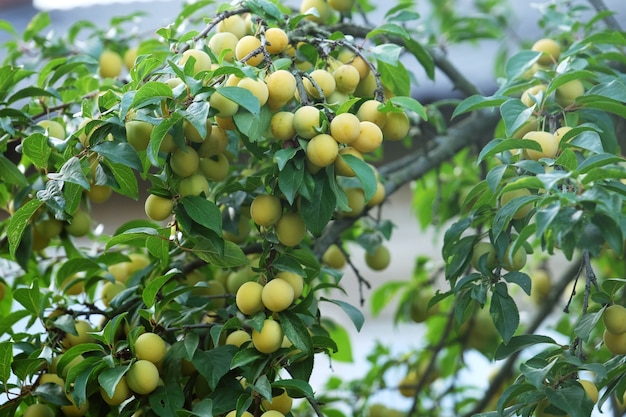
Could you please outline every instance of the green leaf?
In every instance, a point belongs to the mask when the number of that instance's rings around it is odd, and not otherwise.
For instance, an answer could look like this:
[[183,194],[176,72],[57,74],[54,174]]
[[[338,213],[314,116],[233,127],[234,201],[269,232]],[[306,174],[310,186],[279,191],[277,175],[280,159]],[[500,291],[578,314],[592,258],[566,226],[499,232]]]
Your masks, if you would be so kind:
[[128,142],[118,142],[104,141],[93,147],[92,150],[103,156],[113,163],[130,167],[140,172],[142,171],[142,165],[136,150]]
[[388,99],[392,104],[405,110],[411,111],[417,114],[422,120],[427,121],[428,119],[428,115],[425,109],[421,103],[415,99],[411,97],[407,96],[395,96]]
[[172,90],[165,82],[149,81],[139,88],[135,94],[131,106],[133,108],[139,108],[154,104],[160,104],[163,99],[169,98],[173,98]]
[[406,282],[400,281],[390,281],[380,284],[373,292],[370,299],[370,306],[372,314],[375,317],[393,300],[400,289],[404,288],[406,286]]
[[52,97],[60,100],[62,99],[59,95],[59,93],[53,90],[49,91],[38,87],[31,86],[21,89],[6,100],[8,105],[15,103],[17,101],[30,97]]
[[25,155],[32,161],[35,166],[42,169],[47,168],[49,159],[53,149],[48,145],[48,138],[44,135],[40,133],[35,133],[25,138],[23,142],[22,141],[24,155]]
[[209,351],[198,350],[197,349],[192,361],[195,367],[198,371],[207,381],[211,389],[215,390],[220,379],[230,371],[230,365],[236,352],[238,351],[237,347],[231,345],[217,346]]
[[12,372],[11,368],[13,361],[14,357],[13,350],[13,342],[10,341],[0,342],[0,381],[3,386],[7,386],[11,377]]
[[614,100],[626,103],[626,85],[623,81],[616,79],[610,80],[612,81],[597,84],[587,91],[587,95],[595,95],[607,97]]
[[499,106],[507,100],[508,98],[504,96],[491,96],[487,97],[480,95],[474,95],[465,99],[460,103],[456,107],[452,115],[452,119],[462,114],[475,110],[484,108],[495,107]]
[[243,367],[260,359],[266,358],[266,354],[260,352],[255,349],[242,349],[235,354],[230,365],[231,369],[239,368]]
[[224,241],[224,245],[223,252],[219,250],[208,240],[204,240],[194,246],[193,253],[201,259],[210,264],[224,268],[232,268],[246,265],[250,262],[240,247],[235,243],[228,241]]
[[541,52],[534,51],[528,50],[524,50],[517,53],[508,59],[505,68],[506,76],[509,81],[516,79],[520,77],[528,70],[532,67],[534,63],[538,60],[541,55]]
[[178,410],[182,409],[185,402],[185,396],[181,384],[172,378],[171,380],[166,380],[165,386],[160,386],[153,392],[149,396],[150,409],[156,413],[159,417],[169,417],[177,415]]
[[221,87],[216,90],[217,92],[226,98],[236,103],[254,115],[258,116],[261,110],[260,106],[259,101],[249,90],[239,87],[229,86],[224,86],[226,87]]
[[296,348],[301,350],[303,354],[308,355],[313,353],[313,347],[310,334],[309,334],[307,326],[303,320],[295,313],[287,310],[278,313],[281,326],[286,337]]
[[594,406],[593,402],[585,392],[581,386],[570,386],[568,387],[561,387],[558,389],[547,389],[546,395],[550,404],[555,406],[569,414],[572,417],[586,417],[591,415]]
[[492,295],[490,307],[490,313],[496,328],[502,337],[503,339],[503,343],[508,344],[518,327],[520,318],[516,303],[508,293],[507,287],[505,283],[501,282],[495,285],[495,290]]
[[58,173],[49,173],[48,177],[53,180],[67,182],[79,185],[85,189],[90,189],[90,184],[83,171],[79,158],[74,156],[67,160],[63,165]]
[[587,79],[591,78],[592,79],[596,78],[596,73],[586,70],[580,70],[578,71],[573,71],[564,73],[559,75],[552,80],[549,85],[544,95],[548,95],[559,87],[569,82],[574,80]]
[[339,324],[333,321],[328,320],[324,322],[326,330],[328,330],[330,339],[336,343],[336,351],[331,354],[333,360],[336,360],[342,362],[353,362],[353,356],[350,336],[347,330]]
[[26,186],[28,185],[28,181],[26,177],[18,168],[18,167],[7,158],[4,155],[0,154],[0,179],[5,182],[12,185]]
[[481,151],[478,158],[478,162],[482,162],[486,160],[491,159],[496,155],[506,151],[522,149],[530,149],[540,151],[542,151],[541,145],[536,141],[532,140],[512,139],[494,139],[487,144]]
[[402,47],[398,45],[387,43],[382,44],[374,46],[371,50],[371,52],[376,59],[380,62],[384,62],[390,65],[394,66],[398,65],[400,55],[402,51]]
[[339,155],[354,172],[359,180],[363,189],[366,201],[369,201],[375,194],[377,187],[377,183],[375,174],[371,166],[361,159],[353,155],[345,154],[347,155]]
[[531,280],[528,274],[521,272],[517,271],[513,271],[503,275],[503,279],[508,282],[517,284],[526,294],[530,296],[531,288]]
[[32,40],[38,32],[50,25],[51,21],[48,13],[46,12],[39,12],[31,19],[23,33],[23,40],[28,41]]
[[528,107],[518,99],[510,99],[500,105],[500,112],[504,122],[507,137],[513,136],[514,132],[526,123],[534,111],[534,106]]
[[139,195],[137,176],[131,167],[125,165],[119,164],[107,163],[111,173],[115,179],[116,185],[116,192],[136,200],[138,199]]
[[109,397],[113,397],[116,386],[130,367],[130,362],[129,364],[116,366],[105,370],[98,375],[98,381],[99,385],[103,388]]
[[612,113],[626,119],[626,106],[621,102],[604,96],[589,94],[587,94],[576,99],[576,104],[586,108],[597,109]]
[[14,299],[24,307],[28,311],[35,316],[39,316],[41,309],[41,295],[38,279],[34,279],[30,287],[29,288],[23,287],[18,288],[14,290],[13,295]]
[[296,163],[295,158],[290,160],[285,166],[284,169],[279,172],[278,181],[279,187],[282,192],[289,203],[289,204],[293,204],[298,191],[303,183],[304,176],[303,161],[299,158]]
[[269,1],[263,0],[246,0],[243,4],[251,9],[251,12],[256,15],[263,17],[269,17],[273,19],[282,24],[284,21],[283,15],[277,5]]
[[361,329],[364,323],[364,317],[362,313],[357,308],[346,302],[339,300],[328,299],[324,297],[321,297],[320,300],[330,302],[342,308],[351,320],[355,326],[358,332]]
[[501,360],[506,358],[515,353],[532,346],[543,343],[547,343],[557,345],[556,341],[550,337],[542,335],[521,335],[519,336],[513,336],[508,343],[503,343],[499,345],[495,353],[494,360]]
[[156,302],[156,298],[159,292],[164,285],[175,276],[179,274],[179,271],[174,271],[167,274],[151,279],[142,292],[142,299],[145,304],[147,308],[152,308]]
[[329,177],[324,173],[314,176],[315,186],[311,199],[301,199],[300,211],[308,230],[315,236],[319,236],[331,219],[336,207],[336,197],[331,187]]
[[600,167],[616,163],[622,162],[625,160],[618,156],[612,154],[604,153],[593,155],[585,159],[578,167],[578,174],[585,174],[594,169]]
[[604,308],[598,312],[588,313],[580,317],[576,324],[574,328],[575,334],[582,339],[582,341],[586,342],[588,341],[592,331],[596,326],[596,325],[602,318]]
[[313,398],[314,394],[313,390],[309,383],[305,381],[296,379],[283,379],[272,382],[272,388],[282,388],[287,390],[290,396],[295,397],[299,397],[303,396],[309,398]]
[[222,235],[222,219],[220,210],[214,203],[200,196],[186,196],[179,201],[177,205],[177,210],[182,208],[193,221],[213,231],[218,235]]

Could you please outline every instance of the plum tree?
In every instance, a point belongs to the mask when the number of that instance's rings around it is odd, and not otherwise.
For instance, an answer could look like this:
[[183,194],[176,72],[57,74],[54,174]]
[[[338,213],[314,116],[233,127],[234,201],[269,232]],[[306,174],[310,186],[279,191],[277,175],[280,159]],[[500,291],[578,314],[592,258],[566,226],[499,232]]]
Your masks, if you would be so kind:
[[[141,15],[118,16],[102,26],[78,20],[65,30],[46,31],[54,16],[40,13],[21,34],[5,21],[0,80],[0,244],[2,255],[0,291],[0,355],[1,415],[35,414],[97,417],[194,415],[283,417],[369,415],[569,415],[581,417],[621,410],[623,346],[625,207],[623,29],[599,1],[589,2],[599,13],[581,7],[583,1],[555,2],[539,10],[541,34],[510,37],[512,18],[505,0],[475,1],[465,9],[434,1],[429,9],[410,1],[378,4],[348,0],[304,0],[293,4],[264,0],[227,3],[188,2],[161,28],[144,28]],[[423,336],[414,348],[386,335],[374,344],[360,375],[342,372],[320,386],[314,377],[325,354],[334,362],[357,361],[356,336],[326,306],[341,308],[359,331],[364,324],[364,307],[380,320],[390,318]],[[477,81],[466,66],[457,66],[457,50],[487,38],[502,42],[491,86]],[[398,231],[410,233],[411,242],[396,250],[390,243]],[[422,231],[410,230],[396,212],[412,213]],[[490,54],[475,61],[487,78]],[[498,370],[491,379],[483,371],[498,359]],[[393,264],[408,271],[374,274]],[[421,104],[426,83],[438,89]]]

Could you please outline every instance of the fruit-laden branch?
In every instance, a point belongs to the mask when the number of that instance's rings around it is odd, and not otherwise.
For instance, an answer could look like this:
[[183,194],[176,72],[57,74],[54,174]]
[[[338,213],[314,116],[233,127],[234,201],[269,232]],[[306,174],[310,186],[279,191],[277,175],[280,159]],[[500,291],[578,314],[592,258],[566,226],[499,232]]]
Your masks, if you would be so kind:
[[[404,185],[421,177],[428,172],[448,160],[465,147],[486,142],[492,138],[492,133],[500,119],[500,115],[496,111],[482,110],[448,129],[447,134],[436,136],[433,141],[436,145],[431,150],[422,148],[393,163],[394,170],[386,169],[384,164],[378,171],[384,180],[386,196],[391,195]],[[333,222],[316,242],[314,248],[314,252],[319,258],[331,244],[337,241],[341,233],[351,226],[358,219],[352,218],[345,218]],[[414,141],[419,141],[420,137],[413,137]]]
[[[569,266],[559,278],[551,290],[547,297],[543,302],[525,331],[528,335],[534,334],[542,323],[551,313],[557,305],[569,283],[573,281],[581,272],[581,265],[583,261],[582,258],[574,262],[571,262]],[[518,351],[507,358],[499,371],[491,381],[489,386],[481,400],[476,403],[472,410],[471,410],[462,417],[470,417],[478,413],[482,412],[510,376],[511,371],[522,351]]]
[[[445,53],[439,49],[433,48],[426,48],[433,59],[434,64],[450,79],[456,89],[466,96],[481,94],[480,90],[460,72],[458,68],[449,61]],[[358,38],[366,38],[369,32],[375,28],[360,26],[348,23],[340,23],[329,28],[331,32],[338,31],[347,35],[351,35]],[[402,38],[389,36],[384,39],[387,41],[402,46],[406,46]]]
[[[622,31],[621,27],[619,23],[613,14],[608,14],[603,17],[604,22],[608,25],[609,28],[618,31]],[[607,8],[603,0],[589,0],[589,2],[596,10],[596,11],[600,13],[605,12],[610,12],[611,10]]]

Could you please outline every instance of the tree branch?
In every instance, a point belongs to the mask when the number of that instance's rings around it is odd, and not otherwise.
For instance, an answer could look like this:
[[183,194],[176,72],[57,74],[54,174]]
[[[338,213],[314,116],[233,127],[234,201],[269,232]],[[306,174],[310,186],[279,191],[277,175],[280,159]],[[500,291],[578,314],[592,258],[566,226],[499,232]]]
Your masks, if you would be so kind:
[[[448,60],[446,55],[440,49],[430,48],[426,48],[433,59],[434,63],[452,82],[455,87],[466,96],[481,94],[480,90],[468,79]],[[365,39],[369,32],[375,28],[355,25],[343,22],[329,28],[332,31],[339,31],[345,34],[349,34],[356,37]],[[389,36],[385,38],[387,41],[401,46],[405,46],[404,42],[401,38]]]
[[[618,31],[622,31],[621,27],[619,23],[613,14],[607,14],[603,19],[607,26],[612,29]],[[603,0],[589,0],[589,2],[599,13],[604,12],[611,11],[605,5]]]

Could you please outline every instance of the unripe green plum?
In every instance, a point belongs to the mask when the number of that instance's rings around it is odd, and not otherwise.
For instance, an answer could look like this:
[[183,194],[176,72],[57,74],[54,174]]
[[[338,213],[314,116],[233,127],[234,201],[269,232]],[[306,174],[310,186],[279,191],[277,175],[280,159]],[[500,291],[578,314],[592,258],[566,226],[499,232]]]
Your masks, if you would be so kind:
[[212,66],[211,59],[209,55],[205,52],[201,50],[197,49],[189,49],[183,52],[182,57],[179,62],[179,65],[184,66],[188,60],[192,57],[196,60],[193,65],[193,75],[197,74],[202,71],[207,71],[211,70]]
[[218,126],[213,126],[210,134],[202,143],[199,148],[198,153],[201,158],[206,158],[224,153],[226,151],[229,141],[228,135],[225,129]]
[[175,174],[182,178],[188,177],[195,173],[198,169],[200,160],[198,153],[191,147],[188,146],[184,149],[176,149],[171,155],[169,162],[170,168]]
[[273,410],[278,411],[285,415],[291,411],[293,400],[288,394],[286,390],[282,390],[282,393],[279,395],[273,396],[271,401],[264,399],[262,400],[261,404],[264,410],[268,411]]
[[[332,74],[325,70],[321,69],[317,69],[310,73],[309,77],[317,84],[317,88],[309,78],[303,78],[303,84],[309,96],[318,99],[322,97],[327,97],[335,91],[336,87],[336,81]],[[318,88],[321,90],[321,94],[318,89]]]
[[535,42],[531,48],[532,51],[543,52],[537,62],[540,65],[546,66],[550,65],[559,60],[561,52],[560,46],[557,42],[552,39],[546,38],[539,40]]
[[202,143],[211,135],[213,126],[211,120],[208,118],[205,124],[206,128],[206,134],[203,136],[201,136],[196,128],[186,119],[183,123],[183,133],[186,139],[191,142],[198,143]]
[[27,407],[24,411],[23,417],[54,417],[55,415],[54,411],[46,404],[35,403],[37,404],[32,404]]
[[203,194],[208,196],[209,192],[209,184],[206,177],[202,174],[195,174],[188,177],[181,179],[178,185],[178,190],[179,194],[183,197],[190,195],[198,196]]
[[223,54],[223,60],[229,62],[233,62],[235,58],[235,50],[237,43],[239,39],[236,35],[230,32],[218,32],[213,35],[208,41],[208,45],[214,55],[218,57]]
[[376,186],[376,190],[374,194],[366,204],[367,207],[373,207],[382,204],[386,197],[386,190],[384,184],[383,184],[379,181],[377,181]]
[[154,364],[161,363],[167,352],[167,347],[165,341],[157,334],[150,332],[140,334],[134,343],[134,352],[137,359],[150,361]]
[[99,388],[101,396],[106,403],[112,406],[117,406],[121,404],[133,395],[126,381],[126,377],[123,376],[119,381],[115,387],[114,391],[113,396],[109,396],[102,386]]
[[232,233],[228,231],[223,231],[223,238],[237,244],[242,243],[247,239],[250,234],[251,228],[250,221],[252,219],[248,216],[242,213],[239,218],[237,233]]
[[144,206],[146,215],[151,219],[155,221],[162,221],[168,218],[172,213],[175,204],[173,199],[150,194],[146,199]]
[[268,88],[269,98],[274,101],[280,103],[286,103],[290,100],[293,99],[296,91],[296,80],[294,75],[290,72],[286,70],[278,70],[269,74],[266,78],[266,83]]
[[217,116],[225,118],[230,117],[237,113],[239,109],[239,105],[233,101],[225,97],[217,91],[210,96],[209,101],[210,106],[218,110]]
[[253,56],[248,57],[244,62],[251,66],[257,66],[264,60],[264,56],[261,50],[261,40],[251,35],[247,35],[240,38],[236,46],[235,53],[237,60],[241,61],[245,58],[251,53],[255,52]]
[[250,212],[252,220],[259,226],[268,227],[277,223],[282,214],[282,205],[279,199],[272,195],[258,195],[253,201],[250,207]]
[[310,139],[317,135],[320,128],[321,130],[321,125],[320,118],[321,114],[320,110],[312,106],[303,106],[295,110],[293,122],[295,130],[299,136],[305,139]]
[[359,136],[361,127],[360,121],[356,115],[349,113],[341,113],[333,118],[329,126],[331,136],[339,143],[346,144],[350,144],[357,140]]
[[91,184],[90,189],[85,193],[87,197],[91,202],[96,203],[103,203],[109,200],[112,194],[112,190],[110,186],[104,185]]
[[597,402],[599,398],[599,393],[598,389],[592,381],[581,379],[578,382],[580,383],[588,397],[593,401],[591,402],[597,403]]
[[310,139],[308,143],[307,142],[306,153],[307,159],[316,166],[321,167],[326,167],[334,163],[337,158],[339,150],[337,141],[330,135],[326,134],[319,134]]
[[334,163],[335,171],[336,175],[351,177],[354,177],[356,174],[352,168],[346,163],[342,156],[347,155],[351,155],[363,160],[363,155],[357,150],[352,147],[345,147],[339,150],[339,154],[337,158]]
[[473,269],[478,269],[479,261],[482,256],[487,255],[485,264],[487,269],[491,270],[495,268],[498,264],[496,253],[494,246],[489,242],[478,242],[474,245],[472,253],[471,264],[475,268]]
[[280,324],[276,321],[267,318],[264,322],[260,332],[255,329],[252,332],[252,342],[254,347],[260,352],[268,354],[275,352],[280,348],[283,341],[283,332]]
[[306,19],[311,20],[317,23],[327,23],[332,15],[332,10],[328,4],[325,0],[302,0],[300,7],[300,14],[307,14]]
[[283,52],[287,46],[289,42],[288,36],[284,30],[280,28],[276,27],[272,27],[265,31],[266,45],[266,50],[271,54],[279,54]]
[[[521,197],[530,196],[531,192],[527,189],[516,189],[518,190],[507,191],[503,193],[500,198],[500,206],[502,207],[512,200]],[[533,208],[533,203],[527,203],[519,208],[512,216],[513,219],[524,219]]]
[[277,237],[281,244],[290,247],[295,247],[303,240],[306,235],[306,226],[300,215],[297,213],[284,213],[275,225],[275,229]]
[[502,262],[502,267],[508,271],[518,271],[522,269],[525,265],[527,260],[527,254],[525,248],[521,246],[513,253],[511,253],[513,249],[512,243],[506,250]]
[[366,206],[365,196],[363,190],[360,188],[345,188],[344,191],[346,195],[348,201],[348,205],[351,210],[349,211],[342,211],[341,215],[345,217],[355,218],[360,216]]
[[132,146],[138,151],[142,151],[147,149],[150,140],[150,136],[153,130],[154,126],[150,123],[144,121],[138,120],[130,120],[125,123],[126,133],[127,142]]
[[372,72],[369,72],[363,79],[362,77],[360,82],[355,90],[354,95],[358,97],[373,97],[374,93],[377,88],[376,78]]
[[354,93],[360,81],[360,75],[358,70],[354,66],[347,64],[343,64],[338,67],[334,70],[332,74],[335,80],[336,84],[336,89],[341,92],[345,93],[350,94]]
[[267,309],[273,312],[280,312],[288,308],[293,303],[295,296],[293,288],[287,281],[280,279],[273,279],[263,286],[261,296],[263,304]]
[[391,112],[386,114],[386,122],[382,129],[383,138],[387,140],[398,141],[404,139],[408,134],[410,127],[410,122],[408,117],[405,112]]
[[243,330],[237,330],[227,335],[225,342],[226,345],[233,345],[237,347],[241,347],[244,344],[251,341],[251,337],[249,333]]
[[606,330],[603,333],[603,338],[604,344],[610,352],[616,355],[621,355],[626,354],[626,332],[619,334],[614,334]]
[[377,125],[381,129],[385,126],[387,119],[387,114],[380,111],[378,107],[382,105],[382,103],[376,100],[372,99],[366,101],[362,103],[357,112],[356,115],[361,121],[368,121],[373,123]]
[[361,121],[360,124],[359,136],[351,145],[356,149],[363,153],[373,152],[381,146],[383,141],[383,135],[382,131],[375,123],[368,121]]
[[336,244],[331,244],[328,248],[324,253],[322,257],[322,261],[328,266],[335,269],[340,269],[344,268],[347,263],[347,260],[343,252]]
[[551,133],[542,131],[533,131],[526,133],[523,137],[524,140],[532,140],[538,143],[543,151],[539,151],[531,149],[524,149],[524,155],[529,159],[537,161],[542,158],[553,158],[557,155],[559,148],[559,142],[555,135]]
[[263,79],[259,78],[255,79],[248,77],[241,79],[237,85],[238,87],[243,88],[251,92],[258,100],[260,107],[267,103],[269,96],[269,91],[268,87]]
[[80,237],[87,235],[91,229],[91,218],[88,212],[81,209],[78,209],[73,215],[72,219],[69,223],[65,225],[65,229],[67,233],[73,236]]
[[79,320],[75,322],[75,326],[77,334],[66,333],[65,337],[62,342],[63,346],[67,349],[71,347],[95,341],[93,337],[90,332],[94,331],[92,325],[88,322],[84,320]]
[[[567,126],[564,126],[557,128],[554,134],[559,144],[562,142],[563,138],[567,133],[573,129],[572,127]],[[568,141],[572,140],[574,138],[569,138]]]
[[534,85],[535,86],[530,87],[522,93],[520,100],[528,107],[533,106],[537,101],[538,108],[542,108],[543,104],[545,100],[545,93],[547,89],[547,85],[544,84]]
[[54,138],[61,139],[65,139],[66,134],[64,126],[60,123],[54,120],[47,119],[37,122],[37,125],[43,128],[48,136]]
[[303,277],[295,273],[286,271],[281,271],[276,274],[275,279],[280,279],[285,281],[290,284],[294,292],[294,300],[300,297],[303,291],[304,281]]
[[375,271],[381,271],[385,269],[389,266],[390,262],[390,252],[388,248],[384,245],[380,245],[372,252],[366,252],[365,259],[367,266],[371,269]]
[[107,307],[109,306],[112,299],[126,288],[125,284],[119,281],[112,282],[108,281],[103,284],[100,294],[103,304]]
[[[225,417],[237,417],[237,412],[236,410],[233,410],[228,413]],[[239,416],[242,417],[255,417],[250,412],[246,411],[245,411]]]
[[607,331],[615,335],[618,335],[626,333],[626,308],[622,306],[617,304],[613,304],[606,308],[603,314],[602,319]]
[[123,65],[123,61],[121,56],[117,52],[109,50],[104,50],[101,54],[99,58],[99,73],[102,78],[114,78],[120,75],[122,71]]
[[556,90],[555,95],[555,99],[557,103],[563,107],[567,107],[573,104],[577,98],[583,96],[585,92],[584,84],[578,79],[574,79],[560,86]]
[[219,22],[216,27],[216,31],[219,33],[225,32],[229,32],[236,36],[239,39],[246,35],[247,31],[247,26],[244,17],[238,14],[235,14],[224,19]]
[[328,5],[333,9],[340,12],[344,13],[350,11],[354,5],[355,4],[355,0],[328,0]]
[[159,372],[155,364],[147,360],[137,360],[130,367],[126,374],[126,380],[129,387],[132,391],[138,394],[143,395],[149,394],[155,390],[159,383]]
[[56,237],[60,234],[63,229],[63,223],[55,218],[49,218],[37,221],[34,225],[34,227],[39,236],[45,239],[51,239]]
[[244,314],[249,315],[253,315],[263,310],[264,306],[262,299],[263,286],[255,281],[246,281],[240,286],[236,292],[236,304],[238,309]]
[[274,114],[271,119],[270,124],[270,132],[275,139],[279,140],[284,141],[292,139],[296,135],[296,131],[294,127],[294,113],[286,111],[282,111]]
[[124,52],[123,56],[123,60],[124,64],[129,71],[135,66],[135,64],[138,54],[138,48],[136,47],[130,47]]
[[200,158],[199,167],[201,172],[209,179],[215,181],[221,181],[227,177],[229,170],[230,165],[227,157],[223,154],[219,154],[210,157],[204,158]]

